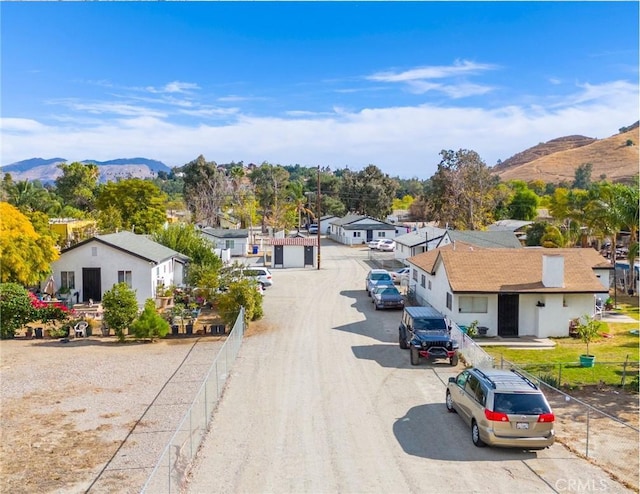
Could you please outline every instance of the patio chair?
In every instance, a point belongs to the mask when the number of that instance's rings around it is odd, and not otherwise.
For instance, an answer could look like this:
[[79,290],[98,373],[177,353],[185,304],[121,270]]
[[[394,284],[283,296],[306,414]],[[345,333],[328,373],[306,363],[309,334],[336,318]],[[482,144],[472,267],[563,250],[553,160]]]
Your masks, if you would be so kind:
[[82,321],[77,323],[74,327],[75,337],[85,337],[87,336],[86,331],[88,326],[87,322]]

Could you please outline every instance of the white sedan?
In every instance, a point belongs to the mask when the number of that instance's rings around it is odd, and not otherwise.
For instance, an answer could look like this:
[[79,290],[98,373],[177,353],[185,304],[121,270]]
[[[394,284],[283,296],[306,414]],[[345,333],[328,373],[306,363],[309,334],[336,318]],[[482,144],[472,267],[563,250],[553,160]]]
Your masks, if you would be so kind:
[[396,242],[394,240],[390,239],[386,239],[379,241],[379,243],[377,249],[383,251],[394,251],[396,246]]
[[410,268],[406,267],[404,267],[390,272],[392,279],[395,284],[400,284],[404,280],[408,280],[410,273]]

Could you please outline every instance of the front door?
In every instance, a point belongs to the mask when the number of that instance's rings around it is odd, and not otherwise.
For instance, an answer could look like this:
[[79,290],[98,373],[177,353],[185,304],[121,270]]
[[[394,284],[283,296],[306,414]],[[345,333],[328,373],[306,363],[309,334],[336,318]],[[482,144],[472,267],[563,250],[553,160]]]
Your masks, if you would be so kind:
[[373,231],[371,230],[367,230],[366,233],[366,239],[367,243],[373,240]]
[[498,294],[498,336],[505,337],[518,337],[519,302],[519,294]]
[[274,259],[273,264],[274,266],[279,265],[283,266],[283,246],[281,245],[277,245],[275,246],[274,247]]
[[304,249],[304,266],[310,265],[313,266],[314,248],[313,246],[305,246]]
[[101,273],[100,268],[83,268],[82,271],[82,302],[88,302],[90,298],[95,302],[101,301]]

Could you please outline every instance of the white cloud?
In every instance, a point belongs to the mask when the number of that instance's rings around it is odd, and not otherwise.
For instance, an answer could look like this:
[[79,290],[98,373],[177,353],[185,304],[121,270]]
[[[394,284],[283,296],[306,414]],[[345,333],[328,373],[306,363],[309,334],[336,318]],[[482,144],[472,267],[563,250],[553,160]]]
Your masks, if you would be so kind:
[[183,82],[177,81],[173,81],[160,88],[149,86],[145,88],[148,92],[155,93],[183,93],[192,90],[200,89],[197,83],[193,83]]
[[376,73],[366,77],[369,80],[387,82],[406,82],[420,80],[441,79],[470,74],[475,74],[490,70],[494,70],[497,66],[490,64],[482,64],[464,60],[456,61],[452,66],[430,66],[420,67],[400,72],[389,71]]
[[[191,124],[171,123],[162,112],[129,110],[126,104],[118,113],[119,119],[76,123],[68,121],[55,126],[28,119],[2,119],[2,165],[36,156],[47,157],[60,156],[70,160],[96,159],[105,160],[126,156],[142,156],[162,161],[170,166],[180,166],[201,155],[220,163],[239,161],[259,163],[300,164],[304,166],[327,165],[333,168],[348,166],[354,170],[373,163],[392,176],[428,178],[435,172],[441,149],[474,149],[490,166],[538,143],[573,134],[602,138],[615,134],[619,128],[637,121],[638,88],[621,80],[600,85],[586,84],[577,87],[575,93],[561,102],[541,102],[528,106],[511,105],[492,109],[476,107],[439,107],[430,105],[369,108],[356,111],[337,106],[331,114],[308,113],[304,110],[293,110],[290,117],[258,117],[235,113],[232,122],[216,125],[197,119],[197,109]],[[107,110],[99,106],[86,105],[86,109]]]

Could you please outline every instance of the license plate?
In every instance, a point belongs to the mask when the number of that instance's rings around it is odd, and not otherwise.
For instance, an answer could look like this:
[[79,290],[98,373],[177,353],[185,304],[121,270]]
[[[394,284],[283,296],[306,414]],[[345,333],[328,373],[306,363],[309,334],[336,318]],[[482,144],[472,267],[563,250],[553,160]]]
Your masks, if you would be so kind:
[[525,422],[517,422],[516,424],[516,428],[519,429],[528,429],[529,427],[529,423]]

